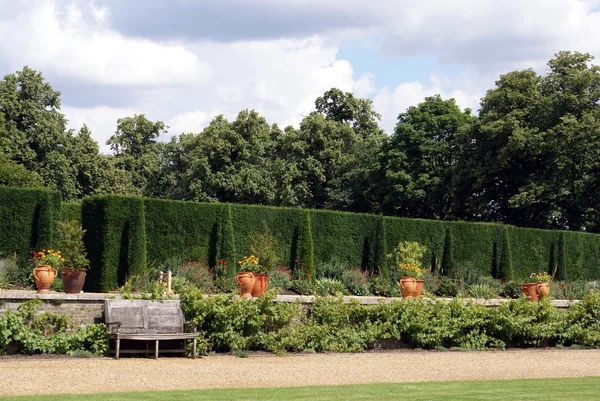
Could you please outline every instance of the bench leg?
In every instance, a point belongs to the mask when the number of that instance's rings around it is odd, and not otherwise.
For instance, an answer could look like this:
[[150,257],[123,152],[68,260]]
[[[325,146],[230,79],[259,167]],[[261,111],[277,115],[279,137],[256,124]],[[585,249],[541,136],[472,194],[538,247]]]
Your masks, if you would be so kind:
[[197,340],[195,337],[193,340],[193,351],[192,358],[194,359],[196,358],[197,346]]
[[155,359],[158,359],[159,345],[159,340],[156,340],[155,343]]
[[116,357],[117,361],[119,359],[120,347],[120,340],[118,337],[116,340]]

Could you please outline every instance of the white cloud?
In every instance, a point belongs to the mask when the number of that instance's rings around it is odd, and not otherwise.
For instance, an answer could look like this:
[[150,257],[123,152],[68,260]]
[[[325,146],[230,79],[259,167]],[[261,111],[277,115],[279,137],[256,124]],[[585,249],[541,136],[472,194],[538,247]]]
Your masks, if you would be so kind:
[[0,37],[12,39],[0,42],[0,56],[10,64],[10,68],[17,69],[27,64],[46,73],[51,72],[88,82],[117,85],[138,85],[145,86],[174,85],[206,81],[210,76],[210,68],[195,55],[181,45],[156,43],[143,39],[126,38],[108,29],[105,23],[107,9],[95,7],[92,1],[92,18],[86,18],[80,6],[73,2],[66,6],[51,0],[43,2],[28,2],[18,1],[10,6],[18,8],[17,15],[13,18],[0,21]]

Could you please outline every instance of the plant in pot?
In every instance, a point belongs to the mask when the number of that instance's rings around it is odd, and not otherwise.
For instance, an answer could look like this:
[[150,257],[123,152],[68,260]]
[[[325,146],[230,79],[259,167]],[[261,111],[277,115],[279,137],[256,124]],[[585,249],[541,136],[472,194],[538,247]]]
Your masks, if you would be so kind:
[[387,256],[390,261],[391,267],[396,268],[400,272],[401,278],[399,283],[403,298],[415,297],[420,295],[424,281],[420,280],[422,275],[421,262],[426,250],[426,247],[417,242],[411,242],[405,241],[399,243],[397,247]]
[[269,275],[276,270],[278,263],[278,257],[276,251],[276,240],[267,226],[265,225],[262,233],[255,233],[251,234],[251,238],[252,242],[249,249],[251,254],[256,256],[260,262],[261,270],[255,273],[256,281],[253,289],[251,293],[253,297],[258,297],[267,290],[269,282]]
[[31,252],[32,256],[31,260],[34,268],[32,272],[37,290],[38,294],[46,294],[50,293],[50,289],[55,278],[64,261],[64,259],[60,251],[49,249],[45,249],[38,252]]
[[259,259],[253,255],[249,255],[238,261],[239,267],[239,272],[236,277],[237,284],[240,291],[240,296],[243,298],[251,298],[253,289],[256,281],[256,274],[260,273],[263,268],[259,263]]
[[64,266],[61,273],[65,293],[70,293],[75,294],[81,292],[84,284],[89,263],[83,239],[85,231],[78,222],[74,221],[57,222],[57,226],[59,237],[59,243],[64,261]]
[[552,279],[551,275],[545,272],[540,273],[533,273],[529,276],[532,282],[527,283],[523,283],[521,286],[522,291],[530,301],[535,302],[541,298],[545,298],[549,296],[550,290],[550,283]]

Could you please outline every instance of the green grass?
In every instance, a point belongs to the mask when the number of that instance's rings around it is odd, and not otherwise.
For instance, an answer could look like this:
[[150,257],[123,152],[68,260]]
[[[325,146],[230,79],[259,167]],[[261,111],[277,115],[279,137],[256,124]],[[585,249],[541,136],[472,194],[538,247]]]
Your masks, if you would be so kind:
[[0,397],[0,400],[29,401],[55,401],[84,400],[88,401],[163,400],[191,401],[206,400],[228,400],[257,401],[267,400],[356,401],[361,400],[380,401],[400,400],[423,401],[429,400],[456,401],[470,401],[474,400],[499,401],[525,400],[530,401],[559,401],[571,400],[575,401],[600,400],[600,377],[587,377],[585,378],[514,380],[436,382],[350,385],[338,386],[318,386],[310,387],[235,389],[141,392],[75,395],[56,395],[9,397]]

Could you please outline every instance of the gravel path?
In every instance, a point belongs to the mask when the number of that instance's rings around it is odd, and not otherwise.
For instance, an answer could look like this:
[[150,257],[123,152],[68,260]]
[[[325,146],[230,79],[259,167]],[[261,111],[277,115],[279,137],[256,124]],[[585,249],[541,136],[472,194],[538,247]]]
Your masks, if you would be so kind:
[[[297,386],[387,382],[505,379],[560,377],[600,376],[600,350],[518,350],[498,352],[443,352],[409,351],[373,352],[354,354],[305,354],[280,357],[262,354],[251,354],[249,358],[240,358],[228,355],[209,356],[194,360],[185,358],[161,358],[157,360],[141,358],[116,360],[107,358],[77,359],[73,358],[42,359],[38,358],[12,358],[0,359],[0,395],[54,394],[59,393],[88,393],[188,389]],[[35,376],[52,377],[59,380],[42,380],[40,385],[36,384]]]

